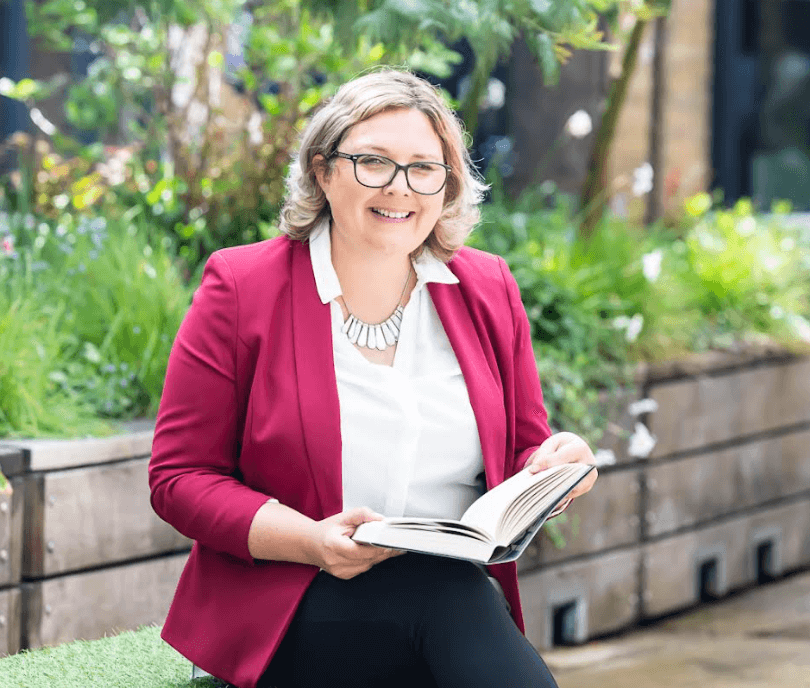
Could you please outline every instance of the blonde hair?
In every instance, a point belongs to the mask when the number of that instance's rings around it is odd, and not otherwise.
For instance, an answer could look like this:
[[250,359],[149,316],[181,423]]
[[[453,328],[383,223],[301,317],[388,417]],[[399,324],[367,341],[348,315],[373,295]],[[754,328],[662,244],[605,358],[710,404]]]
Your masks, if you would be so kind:
[[411,257],[416,258],[426,246],[440,260],[448,263],[480,219],[479,205],[487,188],[473,167],[465,142],[465,134],[461,123],[447,106],[436,88],[408,71],[389,68],[364,75],[342,85],[333,97],[311,119],[301,134],[298,152],[292,162],[286,182],[287,193],[280,219],[280,228],[289,238],[306,242],[312,230],[331,213],[328,202],[316,178],[316,156],[324,156],[327,175],[331,169],[332,159],[351,127],[382,112],[397,109],[416,109],[427,116],[441,142],[445,161],[452,169],[448,176],[443,210],[432,232]]

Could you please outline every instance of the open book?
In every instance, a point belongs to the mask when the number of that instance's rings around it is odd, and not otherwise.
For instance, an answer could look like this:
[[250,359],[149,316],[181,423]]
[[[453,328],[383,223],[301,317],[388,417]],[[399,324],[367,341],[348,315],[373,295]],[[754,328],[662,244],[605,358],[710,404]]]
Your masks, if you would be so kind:
[[545,521],[561,512],[569,504],[568,495],[595,467],[587,464],[562,464],[534,474],[525,469],[484,494],[470,506],[459,521],[427,518],[390,518],[361,524],[352,536],[355,541],[385,547],[463,559],[485,564],[503,563],[517,560]]

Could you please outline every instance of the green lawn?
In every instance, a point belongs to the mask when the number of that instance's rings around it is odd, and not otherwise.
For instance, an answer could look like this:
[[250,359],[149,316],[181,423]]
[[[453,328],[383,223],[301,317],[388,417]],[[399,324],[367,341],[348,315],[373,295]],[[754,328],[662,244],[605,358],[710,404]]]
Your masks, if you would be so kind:
[[114,636],[92,641],[77,641],[50,648],[27,651],[0,659],[0,688],[212,688],[218,683],[208,678],[190,680],[191,663],[159,638],[159,626],[146,626]]

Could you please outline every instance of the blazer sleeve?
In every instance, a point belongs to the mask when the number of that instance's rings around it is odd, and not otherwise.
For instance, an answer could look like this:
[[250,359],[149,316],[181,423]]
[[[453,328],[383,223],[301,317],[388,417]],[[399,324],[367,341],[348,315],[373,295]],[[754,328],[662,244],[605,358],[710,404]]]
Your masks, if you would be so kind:
[[531,330],[526,311],[521,299],[519,288],[505,261],[499,257],[499,261],[504,279],[514,327],[513,374],[515,451],[512,466],[506,466],[505,479],[522,470],[529,456],[552,434],[547,421],[547,416],[531,338]]
[[239,432],[237,357],[238,317],[238,295],[234,278],[224,258],[215,252],[206,263],[201,284],[193,298],[192,304],[179,330],[171,351],[157,419],[149,468],[150,501],[155,512],[182,534],[206,546],[233,555],[251,566],[256,563],[248,551],[248,533],[255,513],[270,497],[250,488],[236,478]]

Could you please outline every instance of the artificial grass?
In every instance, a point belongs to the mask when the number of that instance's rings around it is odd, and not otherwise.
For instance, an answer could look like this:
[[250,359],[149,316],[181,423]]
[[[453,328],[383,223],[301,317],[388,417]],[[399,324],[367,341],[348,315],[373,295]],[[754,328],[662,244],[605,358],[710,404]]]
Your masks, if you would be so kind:
[[221,684],[210,678],[189,679],[192,664],[161,639],[159,626],[144,626],[135,631],[125,631],[118,635],[91,641],[79,640],[54,647],[28,650],[0,659],[0,688],[213,688]]

